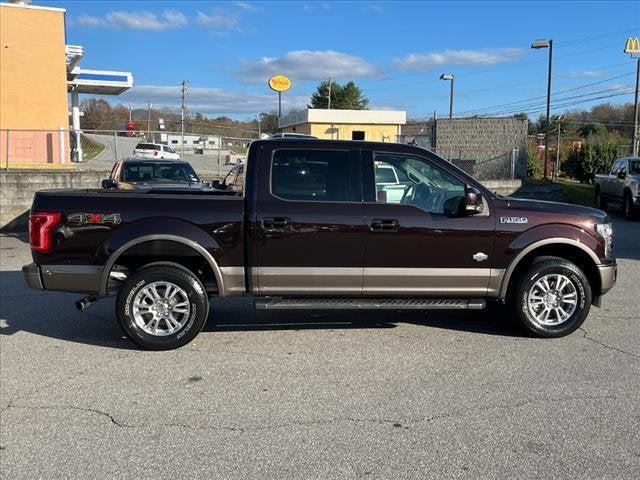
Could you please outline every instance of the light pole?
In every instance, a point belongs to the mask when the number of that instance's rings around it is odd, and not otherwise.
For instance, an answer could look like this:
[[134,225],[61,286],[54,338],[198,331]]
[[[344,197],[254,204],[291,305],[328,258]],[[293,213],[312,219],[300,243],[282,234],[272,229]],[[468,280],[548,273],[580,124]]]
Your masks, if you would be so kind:
[[454,75],[452,74],[442,74],[440,77],[441,80],[446,80],[450,81],[450,100],[449,117],[451,120],[453,113],[453,108],[454,86]]
[[532,50],[533,49],[549,48],[548,67],[547,92],[546,115],[546,131],[545,140],[544,163],[544,180],[548,179],[547,173],[548,159],[549,136],[550,130],[550,109],[551,89],[552,67],[552,59],[553,39],[540,39],[534,41],[531,45]]

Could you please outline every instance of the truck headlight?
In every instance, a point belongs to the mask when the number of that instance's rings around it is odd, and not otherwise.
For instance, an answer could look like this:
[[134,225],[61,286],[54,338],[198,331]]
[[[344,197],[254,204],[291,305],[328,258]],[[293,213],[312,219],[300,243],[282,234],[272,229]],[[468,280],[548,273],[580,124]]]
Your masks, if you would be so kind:
[[596,224],[596,230],[599,235],[604,239],[605,247],[605,258],[612,258],[613,250],[613,227],[611,223],[606,223],[604,224]]

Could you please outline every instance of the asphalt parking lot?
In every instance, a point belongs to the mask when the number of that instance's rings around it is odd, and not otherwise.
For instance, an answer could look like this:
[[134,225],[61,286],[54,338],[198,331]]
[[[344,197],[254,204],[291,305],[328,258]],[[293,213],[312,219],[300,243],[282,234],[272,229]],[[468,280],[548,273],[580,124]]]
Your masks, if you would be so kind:
[[19,267],[30,261],[28,245],[17,237],[0,237],[1,260],[0,285],[0,471],[3,478],[321,478],[638,478],[640,462],[640,222],[630,223],[615,217],[619,281],[579,331],[563,339],[543,340],[522,337],[505,319],[472,312],[254,312],[245,300],[217,302],[205,330],[189,345],[177,351],[155,353],[136,350],[121,334],[113,316],[113,299],[102,300],[81,314],[72,306],[78,295],[31,291],[23,285]]

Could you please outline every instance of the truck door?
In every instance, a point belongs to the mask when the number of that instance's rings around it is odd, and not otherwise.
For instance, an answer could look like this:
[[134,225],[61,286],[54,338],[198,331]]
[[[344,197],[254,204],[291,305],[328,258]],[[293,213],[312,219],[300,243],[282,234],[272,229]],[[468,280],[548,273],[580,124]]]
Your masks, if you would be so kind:
[[313,296],[332,295],[359,296],[362,292],[364,257],[363,251],[367,228],[365,224],[362,197],[361,160],[357,149],[320,148],[315,141],[312,148],[306,148],[304,141],[291,141],[289,145],[277,147],[283,143],[262,150],[256,178],[254,264],[256,268],[251,274],[253,292],[262,295],[306,295]]
[[[465,183],[428,157],[411,154],[374,151],[363,154],[363,173],[366,220],[369,228],[367,235],[363,295],[394,295],[444,297],[456,296],[469,298],[486,296],[489,290],[498,288],[490,284],[493,275],[497,277],[500,273],[492,271],[495,222],[489,201],[485,199],[484,212],[473,216],[448,217],[444,214],[445,208],[465,194]],[[401,197],[391,197],[382,185],[375,184],[375,167],[392,165],[404,180],[405,189]]]

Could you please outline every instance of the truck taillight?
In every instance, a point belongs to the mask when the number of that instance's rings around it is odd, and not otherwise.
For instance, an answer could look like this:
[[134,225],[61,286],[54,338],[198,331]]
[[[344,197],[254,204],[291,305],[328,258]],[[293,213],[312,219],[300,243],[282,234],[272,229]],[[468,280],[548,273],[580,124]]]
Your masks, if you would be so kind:
[[62,217],[61,213],[57,212],[33,212],[29,218],[29,231],[30,245],[32,250],[46,252],[50,250],[52,245],[52,238],[53,230],[57,225],[61,223]]

